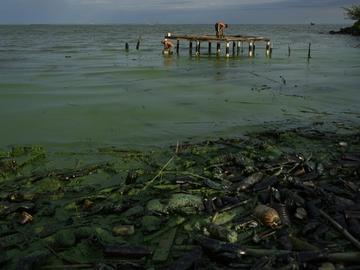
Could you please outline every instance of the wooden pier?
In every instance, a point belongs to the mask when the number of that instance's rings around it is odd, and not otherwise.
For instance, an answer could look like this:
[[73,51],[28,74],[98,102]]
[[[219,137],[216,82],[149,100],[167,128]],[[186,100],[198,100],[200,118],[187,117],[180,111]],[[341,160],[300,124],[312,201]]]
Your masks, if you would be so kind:
[[225,56],[230,58],[230,45],[232,42],[232,56],[237,56],[243,53],[244,49],[244,44],[248,44],[248,56],[252,58],[255,54],[255,43],[260,42],[265,42],[265,53],[267,57],[271,57],[272,51],[272,47],[270,39],[268,38],[256,36],[247,36],[239,35],[231,36],[227,35],[223,37],[218,37],[215,35],[178,35],[169,33],[164,37],[167,39],[176,40],[176,53],[179,54],[180,46],[180,40],[184,40],[189,42],[189,54],[193,56],[193,41],[195,44],[195,55],[200,55],[201,47],[202,42],[208,42],[208,55],[211,55],[212,51],[212,42],[216,43],[216,55],[219,56],[221,55],[221,44],[223,43],[225,46]]

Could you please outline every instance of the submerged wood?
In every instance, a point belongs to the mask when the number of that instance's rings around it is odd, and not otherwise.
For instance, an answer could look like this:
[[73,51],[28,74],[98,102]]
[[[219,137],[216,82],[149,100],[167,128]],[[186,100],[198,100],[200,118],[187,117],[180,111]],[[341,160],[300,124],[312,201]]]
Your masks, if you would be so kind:
[[323,211],[320,208],[319,213],[325,218],[339,231],[355,246],[359,249],[360,249],[360,242],[355,238],[344,228],[337,222],[327,214]]
[[114,245],[110,246],[106,246],[104,249],[104,255],[110,257],[119,257],[129,259],[136,259],[151,256],[152,252],[148,249],[144,247],[138,246],[125,246]]

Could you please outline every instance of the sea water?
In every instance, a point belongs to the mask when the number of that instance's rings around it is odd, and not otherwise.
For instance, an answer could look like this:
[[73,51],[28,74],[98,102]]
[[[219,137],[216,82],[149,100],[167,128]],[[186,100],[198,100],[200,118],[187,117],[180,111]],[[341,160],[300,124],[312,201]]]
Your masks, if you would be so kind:
[[[188,42],[180,41],[180,55],[163,56],[161,41],[168,32],[174,34],[214,34],[214,25],[21,25],[13,26],[1,25],[0,30],[0,147],[16,144],[38,144],[69,149],[75,146],[112,145],[124,147],[141,147],[172,144],[186,140],[201,140],[222,137],[238,137],[250,131],[267,128],[287,128],[314,125],[323,127],[341,125],[349,128],[360,127],[360,38],[341,35],[329,35],[328,31],[340,29],[340,25],[230,25],[225,34],[265,36],[272,40],[273,52],[271,60],[265,56],[265,45],[262,41],[256,44],[255,57],[249,58],[247,44],[245,44],[241,56],[226,58],[222,43],[222,57],[207,54],[207,43],[201,43],[201,55],[189,57]],[[311,59],[307,59],[309,43],[311,43]],[[140,50],[134,49],[140,39]],[[131,48],[125,52],[126,41]]]

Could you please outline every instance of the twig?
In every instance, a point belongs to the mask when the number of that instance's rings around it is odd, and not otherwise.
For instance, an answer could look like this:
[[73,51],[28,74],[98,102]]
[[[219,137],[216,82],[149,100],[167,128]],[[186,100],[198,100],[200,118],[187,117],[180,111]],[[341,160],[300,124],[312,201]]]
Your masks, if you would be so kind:
[[220,213],[224,212],[229,211],[240,206],[245,205],[252,201],[252,199],[246,199],[248,200],[241,201],[229,206],[223,208],[218,211]]
[[180,150],[181,148],[179,141],[177,141],[175,152],[176,156],[177,155],[182,151]]
[[167,162],[160,170],[156,176],[151,179],[151,180],[146,183],[146,185],[141,189],[143,190],[147,189],[158,177],[160,177],[164,170],[167,168],[174,158],[174,156],[172,156]]
[[196,179],[208,180],[210,179],[203,176],[187,171],[167,171],[167,173],[178,175],[185,175],[190,176]]
[[339,231],[355,246],[359,249],[360,249],[360,242],[354,237],[343,227],[337,222],[322,210],[320,209],[319,208],[319,213],[325,218]]

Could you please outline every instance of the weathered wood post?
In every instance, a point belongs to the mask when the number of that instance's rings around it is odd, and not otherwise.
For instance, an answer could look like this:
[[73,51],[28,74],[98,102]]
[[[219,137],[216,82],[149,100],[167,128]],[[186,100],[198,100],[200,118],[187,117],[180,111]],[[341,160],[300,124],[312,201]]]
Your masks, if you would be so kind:
[[177,40],[176,51],[177,55],[179,55],[179,48],[180,44],[179,40]]
[[291,53],[291,49],[289,43],[288,45],[288,57],[290,57]]
[[250,41],[249,46],[249,52],[248,53],[249,57],[252,57],[253,55],[253,43],[254,42]]
[[270,48],[271,44],[270,41],[267,41],[266,44],[266,56],[269,57],[270,57]]
[[220,42],[217,42],[217,55],[220,55],[221,51],[221,46]]
[[233,56],[235,56],[236,52],[236,48],[235,50],[236,46],[236,42],[234,41],[233,40],[232,49]]
[[136,46],[136,50],[139,50],[140,42],[140,40],[138,40]]
[[308,54],[308,59],[307,57],[308,61],[311,57],[311,43],[309,43]]
[[211,42],[208,42],[208,54],[211,55],[211,48],[212,50],[211,46],[212,46]]
[[228,42],[226,42],[226,57],[229,57],[231,55],[229,54],[230,48],[230,43]]
[[198,55],[200,55],[200,41],[196,41],[196,50],[195,54]]
[[245,53],[244,52],[244,42],[241,42],[241,54]]
[[129,51],[129,45],[127,41],[125,44],[125,50],[128,51]]
[[192,49],[193,45],[191,39],[189,42],[189,54],[192,55]]
[[255,48],[256,50],[255,42],[253,42],[253,47],[252,52],[253,50],[253,56],[255,56]]
[[237,43],[237,56],[239,56],[241,43],[239,40]]

